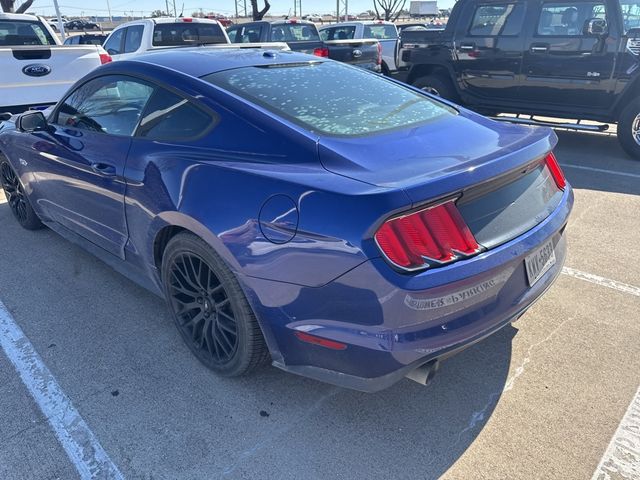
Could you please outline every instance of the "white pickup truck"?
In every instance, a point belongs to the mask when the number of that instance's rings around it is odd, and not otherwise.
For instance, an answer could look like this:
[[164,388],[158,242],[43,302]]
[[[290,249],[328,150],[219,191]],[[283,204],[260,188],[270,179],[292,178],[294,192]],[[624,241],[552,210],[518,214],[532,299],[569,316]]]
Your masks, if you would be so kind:
[[111,57],[98,45],[62,46],[58,37],[45,19],[31,15],[0,13],[0,112],[19,113],[31,107],[49,105],[57,102],[73,83],[98,66],[111,61]]
[[122,60],[154,50],[179,47],[217,45],[230,43],[227,33],[220,23],[215,20],[186,17],[166,18],[143,19],[125,23],[117,27],[104,42],[104,48],[112,56],[113,60]]

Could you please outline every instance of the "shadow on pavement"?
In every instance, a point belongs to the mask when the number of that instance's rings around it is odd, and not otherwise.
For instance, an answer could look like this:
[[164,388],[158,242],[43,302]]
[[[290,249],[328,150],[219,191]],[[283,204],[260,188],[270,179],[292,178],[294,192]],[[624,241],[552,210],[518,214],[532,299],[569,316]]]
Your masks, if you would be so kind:
[[[594,190],[627,194],[640,195],[640,160],[631,159],[621,148],[615,135],[595,134],[582,132],[556,131],[559,140],[556,152],[559,161],[567,178],[574,188]],[[605,170],[622,174],[603,172],[598,170]]]
[[110,456],[128,478],[399,478],[436,478],[446,472],[469,447],[490,418],[505,385],[511,358],[511,340],[518,330],[510,325],[477,345],[444,362],[433,383],[425,388],[406,379],[376,395],[350,391],[284,373],[270,366],[247,378],[228,379],[215,376],[193,359],[170,320],[163,302],[49,230],[26,232],[14,222],[6,202],[0,205],[0,296]]

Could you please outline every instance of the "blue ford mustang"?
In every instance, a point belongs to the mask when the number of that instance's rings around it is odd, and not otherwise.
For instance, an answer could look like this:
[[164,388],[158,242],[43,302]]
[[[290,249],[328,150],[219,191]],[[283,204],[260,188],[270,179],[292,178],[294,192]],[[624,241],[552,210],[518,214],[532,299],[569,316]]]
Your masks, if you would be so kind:
[[407,376],[424,383],[431,378],[440,360],[483,338],[522,315],[558,276],[567,251],[564,231],[574,198],[552,152],[557,137],[550,131],[495,122],[391,80],[329,60],[288,52],[198,49],[156,53],[102,66],[78,82],[47,116],[32,111],[5,121],[0,129],[0,175],[9,206],[18,222],[30,230],[45,225],[90,251],[132,279],[165,298],[185,342],[200,361],[218,373],[230,376],[247,373],[269,359],[280,369],[367,392],[382,389]]

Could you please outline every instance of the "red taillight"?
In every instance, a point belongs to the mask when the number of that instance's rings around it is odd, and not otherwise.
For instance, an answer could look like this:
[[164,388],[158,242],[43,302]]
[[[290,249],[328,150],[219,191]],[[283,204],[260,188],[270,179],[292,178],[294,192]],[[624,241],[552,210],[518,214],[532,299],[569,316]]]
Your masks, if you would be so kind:
[[377,48],[377,62],[376,60],[377,65],[382,65],[382,46],[378,41]]
[[301,331],[295,331],[295,336],[300,340],[309,343],[325,347],[330,349],[337,350],[343,350],[347,348],[346,344],[339,342],[312,335],[308,333]]
[[566,180],[564,175],[560,167],[554,154],[551,152],[545,157],[545,162],[548,168],[552,175],[555,182],[560,190],[564,190],[566,186]]
[[101,64],[105,64],[111,62],[112,62],[112,57],[107,53],[100,53],[99,56]]
[[455,199],[389,220],[382,225],[375,235],[376,242],[389,261],[395,265],[405,270],[412,271],[448,263],[479,253],[481,249],[455,205]]
[[297,19],[289,19],[291,20],[287,20],[285,23],[293,24],[297,24],[298,23]]
[[329,57],[329,49],[325,47],[321,48],[315,48],[313,54],[316,56],[327,58]]
[[185,17],[181,20],[184,22],[189,23],[193,22],[193,18],[189,17]]

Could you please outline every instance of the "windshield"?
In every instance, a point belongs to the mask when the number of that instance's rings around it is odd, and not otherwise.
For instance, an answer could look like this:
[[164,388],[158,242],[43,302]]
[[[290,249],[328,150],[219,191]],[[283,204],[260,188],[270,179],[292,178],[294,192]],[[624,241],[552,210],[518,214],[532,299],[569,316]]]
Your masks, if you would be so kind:
[[0,23],[0,46],[42,45],[55,45],[55,41],[50,34],[38,21],[18,20],[2,20]]
[[163,24],[156,24],[154,28],[153,41],[153,46],[176,46],[206,44],[215,44],[228,43],[227,38],[221,26],[213,23],[208,24],[206,23],[167,23]]
[[640,28],[640,0],[623,1],[624,0],[620,2],[622,13],[624,29],[625,33],[632,28]]
[[202,77],[207,81],[261,106],[312,131],[333,135],[352,136],[371,134],[393,129],[410,127],[444,116],[455,114],[454,110],[422,94],[365,71],[335,62],[319,62],[307,64],[279,65],[267,67],[247,67],[219,72]]

